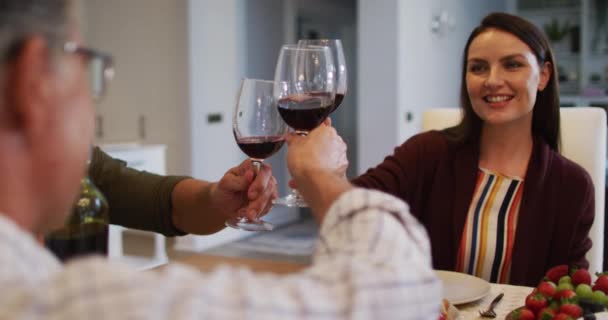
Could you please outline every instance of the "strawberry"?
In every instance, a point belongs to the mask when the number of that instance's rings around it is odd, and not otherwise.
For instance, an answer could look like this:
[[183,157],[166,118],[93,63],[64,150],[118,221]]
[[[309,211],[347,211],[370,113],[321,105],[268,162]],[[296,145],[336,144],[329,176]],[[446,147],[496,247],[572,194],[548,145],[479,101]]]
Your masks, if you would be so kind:
[[608,294],[608,275],[602,274],[598,274],[598,278],[596,279],[595,283],[592,288],[593,291],[597,291],[598,290],[602,291],[607,294]]
[[537,319],[540,320],[552,320],[556,315],[556,311],[551,308],[543,308],[543,309],[539,311]]
[[549,299],[550,302],[548,303],[547,307],[548,307],[556,311],[558,311],[560,306],[560,302],[557,301],[553,299]]
[[547,271],[545,276],[551,281],[555,283],[558,283],[560,278],[564,276],[568,275],[568,269],[569,271],[568,265],[559,265],[554,267],[553,267]]
[[576,319],[582,316],[583,312],[582,308],[578,305],[574,303],[570,302],[566,302],[561,305],[559,309],[559,313],[561,313],[569,315],[573,318]]
[[559,313],[552,319],[555,320],[574,320],[577,319],[570,316],[570,315],[563,313]]
[[535,316],[534,312],[527,308],[523,307],[512,312],[506,320],[535,320]]
[[568,289],[564,290],[557,291],[553,298],[556,300],[561,302],[562,300],[567,299],[571,299],[575,297],[576,297],[576,295],[575,291]]
[[578,285],[582,283],[590,285],[591,283],[591,278],[590,274],[587,269],[580,268],[573,272],[571,278],[572,278],[572,282],[575,287]]
[[535,313],[538,313],[538,311],[546,307],[548,303],[547,298],[541,294],[539,293],[533,293],[529,295],[528,295],[525,301],[525,306],[531,310]]
[[537,287],[538,292],[548,298],[550,298],[554,296],[556,292],[556,284],[550,281],[541,281],[539,285]]

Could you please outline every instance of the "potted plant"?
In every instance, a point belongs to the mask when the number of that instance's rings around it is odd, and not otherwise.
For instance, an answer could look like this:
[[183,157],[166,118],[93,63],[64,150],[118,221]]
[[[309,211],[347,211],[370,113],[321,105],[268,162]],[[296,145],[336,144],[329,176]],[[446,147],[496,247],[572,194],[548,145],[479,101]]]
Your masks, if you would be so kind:
[[553,17],[550,22],[543,26],[545,32],[547,36],[551,42],[559,42],[569,33],[570,29],[570,25],[567,20],[563,25],[557,18]]

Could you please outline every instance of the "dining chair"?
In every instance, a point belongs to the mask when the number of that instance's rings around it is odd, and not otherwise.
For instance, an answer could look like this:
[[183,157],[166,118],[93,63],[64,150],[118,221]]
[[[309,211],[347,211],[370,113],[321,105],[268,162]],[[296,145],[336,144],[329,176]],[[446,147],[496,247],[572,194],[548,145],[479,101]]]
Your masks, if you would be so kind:
[[[561,130],[561,154],[584,168],[590,175],[594,185],[595,193],[595,218],[589,235],[593,243],[592,247],[585,256],[589,262],[589,270],[593,272],[603,270],[604,249],[605,193],[606,164],[607,126],[606,113],[601,107],[576,107],[560,108]],[[423,112],[422,123],[422,131],[439,130],[458,124],[462,116],[460,108],[434,108]]]

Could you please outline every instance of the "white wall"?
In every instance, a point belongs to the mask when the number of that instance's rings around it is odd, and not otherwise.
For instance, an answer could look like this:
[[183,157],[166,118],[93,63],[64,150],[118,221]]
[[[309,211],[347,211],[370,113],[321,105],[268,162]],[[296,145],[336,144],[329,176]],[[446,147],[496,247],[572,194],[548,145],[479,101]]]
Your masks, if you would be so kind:
[[[241,31],[244,27],[241,17],[243,13],[242,1],[236,0],[215,1],[211,0],[188,0],[188,9],[189,58],[190,66],[189,80],[190,94],[190,118],[192,149],[192,173],[194,177],[210,180],[218,180],[226,170],[244,158],[237,146],[232,135],[231,118],[240,79],[244,72],[244,38]],[[209,124],[206,117],[213,114],[221,115],[223,121]]]
[[[189,174],[188,104],[187,17],[186,1],[146,0],[106,0],[102,1],[88,0],[82,2],[83,24],[85,42],[89,45],[111,53],[115,57],[116,76],[110,84],[107,96],[98,104],[97,111],[103,119],[103,136],[98,138],[97,143],[105,143],[135,141],[152,144],[167,144],[167,172],[174,174]],[[145,137],[140,136],[139,119],[141,115],[145,116]]]
[[[419,130],[422,111],[430,107],[458,107],[462,51],[468,34],[480,21],[483,16],[490,12],[506,10],[504,0],[470,0],[448,1],[437,0],[421,1],[389,0],[359,0],[359,101],[359,173],[364,172],[368,168],[377,164],[397,146]],[[446,12],[454,26],[441,34],[431,32],[431,18],[442,11]],[[405,120],[408,113],[412,115],[412,121]]]
[[388,154],[396,144],[398,129],[395,119],[398,115],[398,96],[399,80],[397,68],[399,51],[398,32],[398,0],[358,0],[358,26],[359,30],[358,43],[358,71],[359,75],[358,98],[358,172],[360,173],[371,166],[380,162],[384,155]]

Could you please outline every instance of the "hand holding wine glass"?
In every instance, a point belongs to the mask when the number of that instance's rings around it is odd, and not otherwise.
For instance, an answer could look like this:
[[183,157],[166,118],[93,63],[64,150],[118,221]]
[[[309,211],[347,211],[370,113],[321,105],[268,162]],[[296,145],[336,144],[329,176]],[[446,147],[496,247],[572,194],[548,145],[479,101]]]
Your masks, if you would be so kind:
[[[251,79],[243,79],[238,95],[238,99],[233,118],[233,134],[240,149],[250,157],[255,169],[258,171],[263,161],[278,151],[284,143],[285,135],[288,129],[278,112],[275,99],[273,95],[274,83],[270,81]],[[231,227],[251,231],[263,231],[272,230],[273,225],[258,218],[250,219],[242,215],[228,220],[225,224]]]
[[323,124],[312,131],[306,136],[294,134],[288,134],[286,141],[288,145],[287,162],[290,173],[308,202],[316,222],[321,223],[328,208],[343,191],[352,187],[345,175],[348,164],[346,153],[346,145],[335,129],[328,124]]
[[[277,185],[276,180],[272,175],[272,170],[269,165],[263,164],[257,170],[251,160],[247,159],[225,172],[221,179],[210,186],[202,196],[208,201],[209,209],[217,213],[219,217],[224,217],[223,224],[228,218],[241,217],[246,217],[253,220],[269,212],[272,207],[272,202],[277,196]],[[208,234],[208,228],[207,218],[195,216],[193,217],[187,216],[180,219],[187,219],[187,221],[182,220],[182,225],[181,230],[188,230],[189,233],[198,234]],[[185,228],[184,223],[189,224]]]
[[286,140],[289,146],[287,156],[287,160],[288,168],[293,178],[296,180],[308,175],[313,175],[318,172],[325,172],[334,174],[339,177],[345,178],[345,173],[348,166],[348,160],[346,155],[347,147],[344,141],[338,134],[334,127],[329,124],[323,124],[312,131],[305,137],[293,133],[288,135]]

